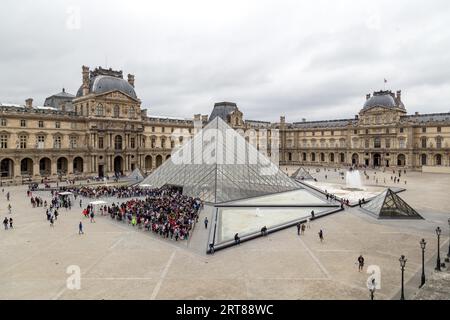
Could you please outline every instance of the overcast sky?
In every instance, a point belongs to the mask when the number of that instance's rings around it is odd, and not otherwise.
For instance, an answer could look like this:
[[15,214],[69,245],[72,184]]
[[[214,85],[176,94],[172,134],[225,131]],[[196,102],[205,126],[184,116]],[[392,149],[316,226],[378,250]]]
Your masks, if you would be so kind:
[[2,0],[0,14],[0,102],[24,103],[25,98],[33,97],[36,104],[43,104],[45,97],[61,91],[62,87],[74,95],[81,84],[81,66],[105,66],[135,74],[136,93],[150,114],[189,117],[196,113],[209,114],[215,101],[235,101],[247,119],[276,121],[284,114],[290,123],[305,118],[309,120],[353,117],[363,105],[366,93],[384,88],[383,78],[389,80],[385,89],[402,90],[403,100],[409,113],[450,112],[450,4],[449,0],[405,1],[320,1],[219,0],[107,1]]

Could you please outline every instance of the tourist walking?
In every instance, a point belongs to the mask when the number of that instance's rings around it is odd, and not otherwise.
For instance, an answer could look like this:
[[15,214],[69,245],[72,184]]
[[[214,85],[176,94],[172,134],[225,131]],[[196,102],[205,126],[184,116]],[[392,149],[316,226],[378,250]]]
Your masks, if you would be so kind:
[[297,234],[300,235],[301,228],[301,224],[299,221],[296,226],[297,226]]
[[265,226],[264,225],[261,229],[261,234],[262,236],[266,236],[267,234],[267,227]]
[[91,223],[95,223],[94,214],[93,210],[92,212],[91,210],[90,217],[90,221]]
[[360,273],[363,269],[364,265],[364,259],[362,255],[360,255],[357,260],[358,262],[358,270]]
[[4,220],[3,221],[5,231],[6,230],[8,229],[8,219],[6,216]]
[[235,243],[237,245],[241,244],[240,243],[240,236],[239,238],[238,233],[236,233],[234,237]]
[[206,216],[204,220],[205,229],[207,229],[208,225],[208,220]]
[[13,218],[9,218],[9,226],[12,230],[13,228]]
[[320,233],[318,233],[320,241],[323,242],[324,238],[323,234],[323,230],[321,228],[319,232]]
[[81,220],[79,223],[79,234],[84,234],[83,230],[83,226]]
[[302,224],[301,227],[301,233],[304,234],[305,232],[306,227],[305,224]]
[[12,208],[11,204],[8,204],[8,208],[7,206],[9,214],[11,214],[11,210]]
[[51,216],[50,221],[50,227],[54,227],[54,218],[55,217]]

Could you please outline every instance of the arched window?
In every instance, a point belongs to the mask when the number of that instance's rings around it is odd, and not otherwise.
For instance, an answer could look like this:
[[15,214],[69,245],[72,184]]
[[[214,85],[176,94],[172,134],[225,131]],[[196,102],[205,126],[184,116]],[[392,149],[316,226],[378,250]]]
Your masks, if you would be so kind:
[[443,165],[442,164],[442,155],[438,154],[435,156],[435,162],[436,162],[435,164],[439,166]]
[[114,142],[115,146],[115,150],[122,150],[122,136],[118,135],[116,136],[115,137]]
[[119,105],[115,105],[113,111],[113,117],[118,118],[119,118],[120,114],[120,109]]
[[98,104],[96,108],[96,115],[99,116],[103,116],[104,114],[104,109],[102,104]]
[[421,164],[423,165],[427,165],[427,156],[426,154],[422,154],[421,157]]

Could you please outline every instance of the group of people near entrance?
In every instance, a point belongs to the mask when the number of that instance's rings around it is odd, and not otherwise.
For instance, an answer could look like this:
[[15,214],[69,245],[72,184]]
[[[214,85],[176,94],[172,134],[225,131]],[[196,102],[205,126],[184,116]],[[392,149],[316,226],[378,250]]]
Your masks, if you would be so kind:
[[146,196],[150,196],[154,193],[153,189],[138,187],[140,186],[81,186],[79,187],[61,187],[59,191],[67,191],[72,193],[76,196],[80,196],[88,198],[114,197],[121,198],[142,197]]
[[[174,188],[168,187],[153,189],[143,189],[146,195],[146,199],[133,199],[119,204],[114,203],[110,206],[104,205],[99,208],[100,214],[104,215],[108,214],[113,219],[126,222],[135,227],[151,231],[163,237],[177,240],[187,240],[194,225],[198,220],[199,211],[203,206],[203,202],[198,198],[194,198],[182,195],[180,191]],[[82,213],[87,217],[92,217],[93,211],[93,206],[88,206]]]

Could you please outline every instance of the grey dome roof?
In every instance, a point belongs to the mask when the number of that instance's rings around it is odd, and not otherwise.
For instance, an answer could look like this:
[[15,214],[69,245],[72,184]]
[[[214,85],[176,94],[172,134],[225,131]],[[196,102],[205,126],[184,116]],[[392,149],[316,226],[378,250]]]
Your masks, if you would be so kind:
[[[136,99],[138,98],[133,87],[125,80],[121,78],[111,76],[103,75],[98,75],[91,79],[90,80],[90,85],[89,92],[97,94],[103,93],[115,90],[118,90]],[[82,96],[82,85],[77,93],[77,97]]]
[[374,95],[367,100],[364,105],[364,108],[368,108],[377,106],[388,107],[397,107],[396,101],[395,100],[391,95],[390,93],[386,92],[381,92],[379,93],[374,93]]

